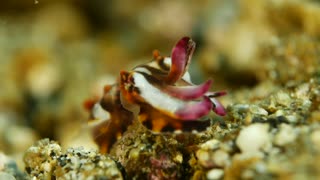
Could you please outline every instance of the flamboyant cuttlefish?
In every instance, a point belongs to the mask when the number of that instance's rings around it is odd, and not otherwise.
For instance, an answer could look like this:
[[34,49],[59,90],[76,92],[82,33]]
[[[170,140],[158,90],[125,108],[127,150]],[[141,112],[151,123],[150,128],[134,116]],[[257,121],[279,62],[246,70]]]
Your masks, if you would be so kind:
[[209,121],[205,121],[201,120],[213,110],[217,114],[222,116],[226,114],[224,107],[214,98],[227,94],[224,92],[208,92],[213,80],[209,80],[199,85],[194,85],[191,81],[188,69],[195,46],[195,42],[188,37],[183,37],[175,46],[172,50],[171,57],[164,57],[159,55],[158,51],[154,51],[154,57],[151,62],[137,66],[131,71],[121,71],[118,83],[105,86],[103,97],[97,101],[87,101],[86,108],[90,110],[90,117],[89,124],[93,129],[93,133],[96,143],[99,145],[101,152],[107,152],[115,141],[122,136],[123,133],[132,122],[137,119],[154,132],[158,132],[176,130],[185,130],[200,129],[207,126]]

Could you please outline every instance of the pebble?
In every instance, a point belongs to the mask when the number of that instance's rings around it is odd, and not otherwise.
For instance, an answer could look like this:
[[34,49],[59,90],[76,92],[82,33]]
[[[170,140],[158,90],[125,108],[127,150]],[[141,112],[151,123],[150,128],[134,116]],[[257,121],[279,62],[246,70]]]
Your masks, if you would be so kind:
[[208,171],[207,174],[207,179],[210,180],[214,180],[221,179],[223,177],[224,173],[225,172],[221,169],[212,169]]
[[240,112],[240,113],[248,111],[248,110],[250,106],[247,104],[235,104],[237,105],[233,105],[233,108]]
[[264,124],[256,123],[242,129],[236,141],[236,144],[240,149],[242,153],[246,153],[253,154],[257,153],[263,148],[270,142],[270,140],[268,132],[269,126],[268,124]]
[[98,153],[94,150],[86,150],[83,148],[70,148],[66,150],[66,153],[62,152],[61,147],[56,142],[45,139],[39,141],[33,146],[28,149],[25,155],[24,159],[26,168],[30,170],[27,172],[30,178],[43,179],[50,179],[51,177],[55,177],[58,179],[97,179],[101,178],[110,179],[123,179],[122,174],[117,165],[109,156]]
[[267,172],[267,168],[265,163],[261,162],[259,162],[255,164],[255,169],[257,172],[263,174],[261,173],[266,173]]
[[8,161],[8,157],[4,154],[1,152],[0,153],[0,171],[3,171],[5,169],[5,165]]
[[13,180],[17,178],[18,179],[26,179],[24,175],[25,174],[21,172],[13,158],[8,156],[2,152],[0,150],[0,180]]
[[202,166],[206,167],[208,166],[207,162],[210,161],[210,153],[204,150],[201,149],[197,151],[196,154],[198,161]]
[[22,152],[30,146],[36,141],[38,137],[37,136],[35,132],[31,128],[18,125],[14,125],[6,128],[5,133],[5,138],[7,142],[10,142],[11,151],[16,152]]
[[312,132],[311,136],[311,140],[316,149],[320,151],[320,130],[314,130],[316,131]]
[[27,75],[27,85],[32,94],[36,97],[45,98],[46,98],[53,94],[53,93],[60,85],[62,80],[60,74],[59,69],[55,64],[47,63],[43,63],[45,64],[33,66],[30,71]]
[[284,115],[284,111],[281,109],[277,110],[275,113],[274,112],[275,116],[279,116],[277,117],[282,116]]
[[282,146],[291,143],[296,139],[297,135],[293,128],[290,125],[286,124],[281,124],[280,127],[280,131],[276,134],[274,142],[277,145]]
[[256,105],[251,105],[250,108],[250,112],[254,114],[266,116],[268,115],[268,112],[264,109]]
[[276,94],[276,99],[277,103],[286,107],[290,106],[291,101],[292,101],[289,95],[287,95],[289,94],[281,91]]
[[182,163],[183,161],[183,155],[179,153],[174,157],[174,159],[173,160],[178,163]]
[[297,116],[293,115],[289,115],[285,116],[288,121],[292,124],[294,124],[298,122]]
[[297,98],[302,99],[307,99],[308,97],[308,93],[310,89],[310,84],[308,83],[303,83],[305,84],[300,85],[297,89],[295,94]]
[[0,180],[16,180],[15,177],[8,173],[2,172],[0,172]]
[[223,167],[227,165],[228,165],[229,161],[230,158],[228,153],[222,150],[219,150],[215,151],[213,155],[213,159],[216,165],[221,166],[219,167]]
[[221,142],[215,139],[210,139],[212,140],[209,140],[204,143],[200,145],[201,149],[208,150],[213,150],[219,148],[220,143]]

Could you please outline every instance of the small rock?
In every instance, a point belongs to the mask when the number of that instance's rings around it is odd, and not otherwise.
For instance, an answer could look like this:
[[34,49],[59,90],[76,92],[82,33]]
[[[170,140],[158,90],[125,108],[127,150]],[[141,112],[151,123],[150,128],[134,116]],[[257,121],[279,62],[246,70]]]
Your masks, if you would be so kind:
[[23,151],[33,144],[33,142],[37,140],[38,137],[37,136],[33,129],[27,127],[15,125],[13,125],[8,127],[7,127],[5,131],[5,138],[7,142],[9,142],[10,147],[11,147],[13,152],[21,152]]
[[182,163],[183,161],[183,155],[179,153],[174,157],[174,159],[173,160],[178,163]]
[[225,172],[221,169],[212,169],[208,171],[207,174],[207,179],[210,180],[214,180],[221,179],[223,177],[224,173]]
[[268,144],[270,140],[268,132],[269,125],[268,124],[264,124],[256,123],[242,129],[236,141],[236,144],[240,149],[242,153],[247,153],[254,154],[258,152]]
[[204,143],[200,145],[201,149],[208,150],[213,150],[219,148],[220,143],[221,142],[215,139],[210,139],[212,140],[207,141]]
[[[24,157],[24,161],[27,172],[30,176],[30,178],[32,178],[47,179],[51,177],[54,170],[54,168],[57,164],[56,159],[61,153],[61,148],[57,142],[51,141],[48,139],[44,139],[37,142],[27,150]],[[50,170],[48,171],[45,170]]]
[[26,77],[27,77],[27,85],[32,94],[36,97],[42,98],[46,98],[50,96],[60,85],[62,80],[60,74],[59,69],[55,64],[49,63],[44,63],[40,65],[36,65],[31,68]]
[[284,111],[281,109],[277,110],[274,114],[274,115],[280,117],[278,116],[283,116],[284,115]]
[[241,175],[241,179],[253,179],[255,175],[255,172],[251,169],[245,169],[242,173]]
[[213,159],[215,164],[221,167],[223,167],[227,165],[228,165],[229,161],[230,158],[228,153],[222,150],[218,150],[216,151],[215,151],[213,155]]
[[264,109],[256,105],[251,105],[250,108],[250,112],[257,115],[262,115],[267,116],[268,114],[268,112]]
[[294,124],[298,122],[297,116],[293,115],[288,115],[284,117],[286,117],[286,119],[290,122],[288,123]]
[[4,154],[1,152],[0,153],[0,171],[2,171],[6,168],[5,167],[6,162],[8,162],[8,157]]
[[292,142],[296,139],[297,135],[293,128],[289,125],[285,124],[281,124],[280,126],[280,130],[278,134],[275,137],[274,143],[277,145],[282,146]]
[[297,88],[297,89],[295,94],[297,98],[302,99],[308,99],[308,93],[310,90],[310,84],[306,83],[305,83],[301,85]]
[[235,104],[237,105],[233,105],[233,108],[240,112],[240,113],[245,112],[247,112],[250,106],[247,104]]
[[312,132],[311,136],[311,140],[316,149],[320,151],[320,130],[314,130],[316,131]]
[[57,158],[58,163],[54,172],[54,176],[58,179],[103,179],[101,178],[110,179],[123,179],[121,172],[118,168],[117,165],[110,157],[102,155],[94,151],[88,151],[83,148],[69,148],[66,153]]
[[93,150],[88,151],[83,148],[69,148],[66,153],[63,153],[60,146],[56,142],[45,139],[39,141],[33,146],[28,149],[25,155],[24,160],[26,167],[26,169],[30,179],[50,179],[53,177],[60,179],[123,179],[121,171],[118,169],[117,165],[110,157],[106,155],[102,155]]
[[291,100],[291,99],[288,93],[286,93],[281,91],[276,94],[276,99],[277,103],[286,107],[290,106]]
[[[210,153],[205,150],[200,149],[200,150],[197,151],[196,154],[198,161],[202,166],[206,167],[210,167],[213,162],[210,161]],[[212,163],[207,163],[210,162]]]
[[8,173],[2,172],[0,172],[0,179],[3,180],[16,180],[15,177]]
[[0,151],[0,180],[11,180],[16,178],[19,179],[26,179],[25,174],[22,173],[19,169],[15,161],[8,156],[4,154]]
[[267,168],[265,163],[261,162],[259,162],[255,164],[255,169],[257,172],[263,174],[261,173],[266,173],[267,172]]

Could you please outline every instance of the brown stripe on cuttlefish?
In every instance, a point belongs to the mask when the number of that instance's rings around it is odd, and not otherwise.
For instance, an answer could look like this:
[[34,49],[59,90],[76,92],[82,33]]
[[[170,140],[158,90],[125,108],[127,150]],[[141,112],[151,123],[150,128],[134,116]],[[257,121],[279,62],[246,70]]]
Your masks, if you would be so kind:
[[[170,57],[167,57],[161,56],[159,51],[158,50],[154,50],[153,52],[153,56],[154,60],[150,62],[155,62],[157,63],[159,67],[158,68],[163,70],[166,71],[170,71],[170,68],[171,64],[169,67],[169,65],[165,63],[165,60]],[[170,60],[171,62],[171,59]]]
[[170,70],[170,66],[167,66],[169,65],[165,63],[166,58],[164,58],[162,59],[157,61],[160,68],[164,70],[169,72]]
[[150,75],[144,72],[137,72],[139,71],[133,73],[138,73],[144,76],[147,81],[148,82],[154,86],[159,88],[159,86],[160,88],[162,84],[163,86],[164,82],[162,81],[163,80],[152,75]]
[[169,71],[168,70],[160,69],[160,67],[155,67],[151,64],[155,62],[151,62],[146,64],[140,65],[138,66],[133,69],[135,71],[139,71],[140,68],[144,68],[152,74],[155,75],[163,76],[167,76]]
[[[165,82],[164,82],[162,77],[159,78],[152,75],[150,75],[144,72],[138,71],[136,73],[142,74],[146,79],[149,83],[156,87],[160,89],[165,85]],[[180,85],[189,86],[191,86],[195,85],[191,83],[184,79],[181,79],[177,81],[176,84]]]

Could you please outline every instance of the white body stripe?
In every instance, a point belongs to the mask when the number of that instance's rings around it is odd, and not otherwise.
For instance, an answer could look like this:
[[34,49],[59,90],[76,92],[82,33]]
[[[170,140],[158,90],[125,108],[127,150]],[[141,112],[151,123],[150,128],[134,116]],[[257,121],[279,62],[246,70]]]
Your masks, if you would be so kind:
[[138,67],[133,70],[136,71],[148,74],[148,75],[152,75],[152,74],[149,70],[144,67]]
[[161,109],[165,111],[173,113],[178,110],[184,107],[185,106],[185,102],[179,99],[173,98],[159,89],[150,84],[142,74],[135,72],[134,71],[133,76],[135,81],[135,85],[140,91],[140,96],[144,98],[147,102],[158,109]]
[[164,64],[165,64],[169,67],[171,67],[172,61],[170,57],[165,57],[164,60]]
[[88,122],[90,123],[87,123],[91,126],[95,126],[100,124],[104,122],[109,120],[111,117],[110,113],[102,108],[100,104],[101,103],[97,103],[93,106],[92,110],[92,114],[94,119]]

